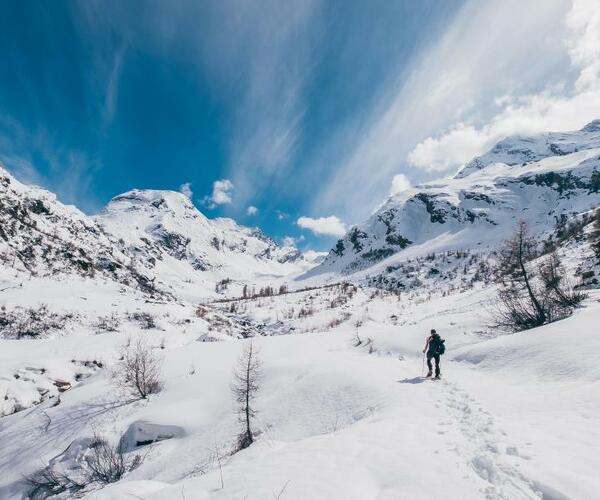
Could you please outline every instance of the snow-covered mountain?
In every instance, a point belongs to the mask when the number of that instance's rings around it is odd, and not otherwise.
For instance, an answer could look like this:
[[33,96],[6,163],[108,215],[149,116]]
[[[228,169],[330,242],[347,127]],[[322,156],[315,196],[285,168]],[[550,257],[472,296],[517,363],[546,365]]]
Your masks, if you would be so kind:
[[296,248],[279,246],[258,229],[241,226],[231,219],[209,219],[199,212],[184,194],[167,191],[135,190],[115,197],[98,216],[89,217],[74,207],[60,203],[55,195],[43,189],[22,184],[4,169],[0,169],[0,261],[5,271],[11,268],[18,277],[28,276],[45,277],[57,280],[74,275],[89,279],[108,279],[140,290],[145,293],[196,299],[215,294],[215,284],[221,283],[220,291],[224,291],[231,281],[231,288],[241,287],[243,283],[267,282],[302,271],[313,265]]
[[[228,218],[209,219],[196,209],[187,196],[177,192],[154,190],[133,190],[113,198],[107,206],[95,219],[107,232],[113,235],[141,262],[155,273],[166,286],[181,288],[181,283],[201,285],[210,289],[219,281],[255,282],[264,279],[276,279],[299,272],[311,265],[296,248],[279,246],[259,229],[245,227]],[[190,289],[189,293],[197,293],[197,289]]]
[[86,278],[109,279],[150,293],[154,291],[153,277],[140,268],[124,246],[108,233],[96,222],[73,206],[67,206],[59,202],[54,194],[40,188],[23,185],[0,166],[0,263],[3,271],[19,277],[45,277],[57,280],[70,275],[76,275]]
[[600,148],[600,118],[589,123],[579,131],[567,132],[552,132],[540,134],[533,136],[512,136],[499,141],[489,152],[470,161],[460,170],[456,177],[461,178],[465,177],[476,171],[495,163],[500,163],[510,166],[538,161],[551,156],[562,156],[585,150]]
[[595,120],[579,131],[564,133],[547,133],[529,137],[510,137],[499,142],[487,153],[470,161],[455,177],[417,186],[390,197],[382,206],[363,223],[352,228],[334,247],[320,266],[310,271],[306,276],[314,276],[324,273],[339,273],[348,274],[367,269],[371,272],[379,272],[399,260],[436,251],[493,248],[513,230],[517,220],[525,219],[534,233],[548,236],[575,217],[600,205],[600,120]]

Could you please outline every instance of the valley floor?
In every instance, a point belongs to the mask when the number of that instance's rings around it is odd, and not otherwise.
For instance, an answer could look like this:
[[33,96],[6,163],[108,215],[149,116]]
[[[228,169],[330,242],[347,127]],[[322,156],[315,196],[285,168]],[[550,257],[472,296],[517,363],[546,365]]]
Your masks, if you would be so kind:
[[[0,498],[21,498],[21,476],[45,465],[76,438],[90,435],[95,430],[116,438],[133,425],[159,424],[181,430],[174,438],[145,446],[145,462],[120,482],[86,494],[89,499],[332,499],[484,499],[600,499],[600,459],[597,448],[600,438],[600,370],[596,359],[600,348],[600,295],[592,294],[585,306],[569,319],[528,332],[492,338],[481,335],[489,292],[476,291],[420,302],[402,302],[393,297],[370,297],[361,289],[346,306],[353,317],[327,331],[255,338],[263,368],[263,380],[257,402],[259,437],[253,446],[232,456],[225,456],[238,430],[230,389],[231,373],[246,340],[215,342],[175,342],[163,350],[165,389],[148,400],[129,403],[112,385],[108,369],[99,370],[65,393],[56,407],[51,399],[0,420]],[[34,341],[0,341],[0,366],[39,368],[43,364],[95,357],[109,365],[124,334],[81,335]],[[443,359],[443,380],[425,380],[421,352],[428,330],[435,327],[449,344]],[[363,320],[358,332],[363,345],[357,347],[355,319]],[[271,307],[280,309],[287,298],[271,299]]]

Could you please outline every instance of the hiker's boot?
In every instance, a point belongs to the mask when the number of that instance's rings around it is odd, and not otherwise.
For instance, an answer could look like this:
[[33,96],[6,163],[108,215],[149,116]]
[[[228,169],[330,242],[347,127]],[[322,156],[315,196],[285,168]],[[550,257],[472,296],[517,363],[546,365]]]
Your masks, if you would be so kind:
[[432,376],[432,372],[430,371],[429,371],[426,376],[426,378],[428,378]]
[[441,378],[439,373],[435,375],[435,379],[439,380]]

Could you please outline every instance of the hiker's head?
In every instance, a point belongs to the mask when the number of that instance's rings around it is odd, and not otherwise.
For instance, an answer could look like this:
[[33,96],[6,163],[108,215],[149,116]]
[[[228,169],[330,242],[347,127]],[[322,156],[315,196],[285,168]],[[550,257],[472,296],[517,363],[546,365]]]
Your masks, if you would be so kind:
[[432,335],[437,333],[435,329],[431,329],[430,333],[432,334]]

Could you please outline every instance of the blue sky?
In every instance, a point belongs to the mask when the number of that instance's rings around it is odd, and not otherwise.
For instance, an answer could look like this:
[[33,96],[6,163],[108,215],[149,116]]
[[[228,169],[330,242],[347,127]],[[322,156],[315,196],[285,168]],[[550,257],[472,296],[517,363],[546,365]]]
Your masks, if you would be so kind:
[[96,212],[113,196],[133,188],[183,190],[207,216],[230,216],[246,225],[257,225],[279,240],[294,238],[300,248],[326,249],[345,228],[362,220],[393,191],[454,172],[464,162],[507,134],[578,128],[600,114],[600,16],[597,2],[582,0],[508,0],[344,1],[340,0],[174,1],[12,1],[3,2],[0,20],[0,161],[23,181],[43,185],[90,214]]

